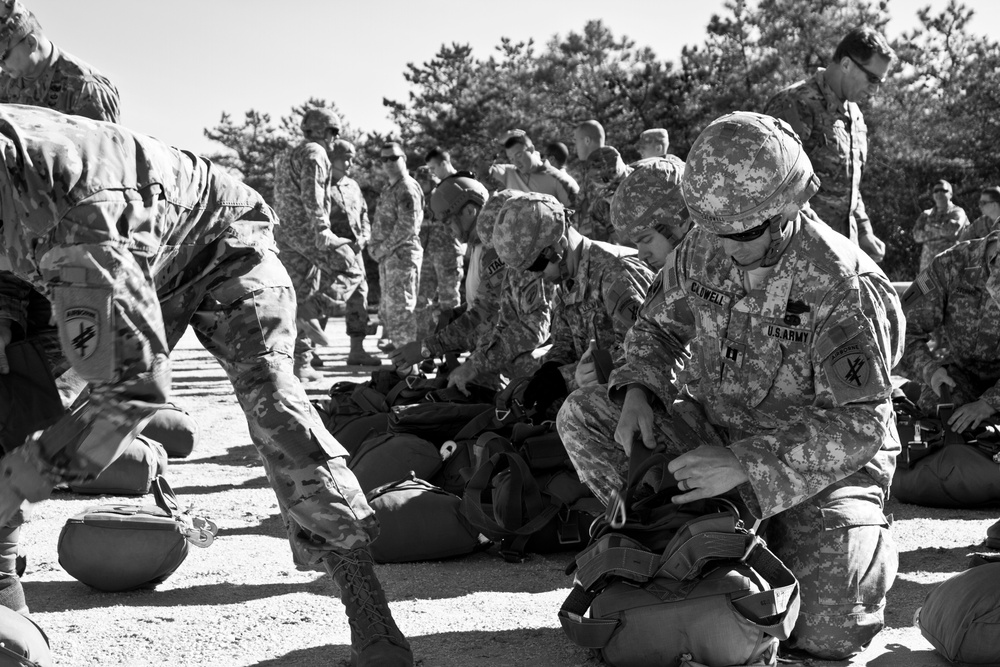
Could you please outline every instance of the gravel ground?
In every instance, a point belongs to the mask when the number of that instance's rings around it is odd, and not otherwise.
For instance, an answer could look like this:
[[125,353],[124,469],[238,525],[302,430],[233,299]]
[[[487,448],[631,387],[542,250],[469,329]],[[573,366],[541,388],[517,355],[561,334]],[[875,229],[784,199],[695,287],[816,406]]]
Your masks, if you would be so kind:
[[[115,501],[61,492],[40,506],[22,534],[30,562],[23,584],[35,620],[48,632],[57,664],[71,666],[113,665],[123,667],[155,665],[284,666],[347,666],[349,629],[332,580],[322,573],[297,571],[293,565],[276,504],[248,437],[246,424],[221,370],[189,333],[175,352],[174,399],[197,419],[202,429],[201,442],[189,459],[171,461],[167,476],[182,503],[217,521],[221,533],[209,549],[194,549],[179,570],[156,589],[114,594],[98,592],[72,579],[58,564],[56,544],[64,520],[91,505]],[[512,666],[557,667],[600,664],[592,656],[568,643],[555,616],[571,582],[563,571],[573,554],[534,557],[524,564],[507,564],[493,550],[452,561],[376,566],[399,625],[410,638],[419,663],[424,667]],[[912,625],[913,614],[936,584],[967,567],[969,553],[977,549],[998,512],[937,510],[890,503],[900,555],[900,573],[889,596],[886,629],[861,656],[840,663],[810,662],[815,665],[948,665]],[[309,386],[310,393],[320,397],[333,381],[368,377],[330,362],[344,359],[348,347],[341,318],[328,325],[336,344],[323,350],[325,379]]]

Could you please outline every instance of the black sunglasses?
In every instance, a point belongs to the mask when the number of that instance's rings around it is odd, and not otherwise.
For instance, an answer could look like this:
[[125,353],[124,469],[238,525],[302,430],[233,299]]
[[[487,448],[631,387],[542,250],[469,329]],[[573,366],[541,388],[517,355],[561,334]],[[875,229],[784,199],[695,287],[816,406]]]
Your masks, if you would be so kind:
[[395,155],[391,155],[393,156],[381,156],[380,158],[381,162],[386,163],[393,162],[399,159],[402,156]]
[[848,55],[848,57],[866,76],[870,85],[883,85],[887,77],[880,77],[868,69],[854,58]]
[[526,271],[537,273],[543,271],[549,264],[558,262],[560,258],[550,246],[543,249],[542,251],[533,263],[527,267]]
[[729,234],[717,234],[718,237],[740,242],[746,242],[754,240],[760,237],[769,230],[771,223],[780,220],[782,216],[780,213],[766,220],[762,224],[742,232]]

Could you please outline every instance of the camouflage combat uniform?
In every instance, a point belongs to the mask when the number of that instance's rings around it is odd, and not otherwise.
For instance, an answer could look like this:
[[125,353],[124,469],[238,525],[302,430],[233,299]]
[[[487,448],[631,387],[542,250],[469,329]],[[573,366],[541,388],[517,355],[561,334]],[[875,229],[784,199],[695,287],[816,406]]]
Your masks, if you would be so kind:
[[810,199],[809,204],[821,220],[857,244],[859,237],[874,235],[860,192],[860,182],[867,158],[867,128],[860,107],[855,102],[840,102],[826,81],[826,70],[821,68],[813,77],[796,83],[778,92],[766,105],[765,113],[786,121],[799,136],[821,182],[819,192]]
[[412,178],[405,174],[383,190],[376,205],[369,251],[371,255],[379,264],[381,295],[379,311],[383,330],[382,337],[391,341],[397,347],[418,339],[415,312],[423,251],[420,244],[419,235],[423,217],[423,195],[420,185]]
[[567,390],[571,391],[577,387],[575,376],[576,366],[588,348],[590,340],[595,340],[598,348],[610,351],[616,366],[624,360],[622,345],[626,333],[635,321],[653,277],[653,272],[636,257],[634,250],[584,238],[581,245],[579,264],[573,277],[563,280],[556,295],[552,316],[552,346],[539,363],[558,362]]
[[940,212],[936,206],[923,211],[914,224],[913,237],[916,242],[923,244],[921,254],[919,267],[921,271],[927,268],[934,256],[954,245],[961,234],[969,224],[965,211],[957,205],[951,204],[945,212]]
[[963,229],[959,234],[956,242],[968,241],[983,238],[993,232],[1000,230],[1000,219],[992,220],[987,215],[982,215]]
[[462,301],[460,291],[462,281],[464,250],[463,245],[451,230],[447,222],[434,219],[428,206],[424,212],[424,217],[421,230],[421,244],[423,248],[423,254],[418,293],[416,314],[418,337],[421,338],[434,331],[440,312],[451,310],[460,306]]
[[546,160],[530,172],[526,174],[517,169],[515,165],[509,164],[495,164],[490,167],[489,174],[506,189],[529,192],[536,192],[553,196],[565,206],[571,207],[576,203],[580,188],[575,179],[566,172],[555,168]]
[[[40,501],[56,483],[94,477],[122,451],[149,416],[167,400],[170,387],[169,353],[189,324],[229,376],[282,513],[297,562],[316,563],[330,555],[366,546],[377,534],[377,522],[346,462],[345,451],[324,427],[292,370],[295,306],[293,286],[276,253],[273,240],[274,214],[259,195],[203,158],[113,125],[38,109],[11,107],[0,110],[0,137],[8,162],[0,172],[3,248],[16,274],[29,281],[52,301],[64,353],[72,365],[93,388],[89,401],[0,460],[0,474],[11,480],[2,492],[2,514],[23,497]],[[23,326],[26,317],[22,293],[0,295],[0,314]],[[42,178],[30,165],[49,165],[53,172]]]
[[356,181],[347,176],[343,176],[339,180],[331,182],[329,192],[331,201],[330,228],[333,234],[343,238],[352,239],[358,249],[351,272],[359,274],[361,278],[355,290],[349,294],[346,304],[346,332],[349,337],[363,337],[367,335],[369,320],[367,307],[368,285],[362,253],[371,238],[371,226],[368,216],[367,204],[360,187]]
[[[757,289],[745,290],[743,273],[737,270],[715,236],[696,225],[659,274],[625,343],[626,363],[613,373],[607,387],[590,386],[569,395],[556,423],[580,476],[604,503],[621,484],[628,461],[614,438],[626,387],[645,387],[653,407],[655,439],[671,453],[682,454],[703,444],[729,446],[750,479],[735,489],[755,517],[771,517],[767,543],[800,580],[802,609],[789,644],[820,656],[846,655],[861,649],[882,627],[885,595],[895,575],[898,560],[883,508],[899,447],[891,403],[890,370],[900,356],[904,324],[898,300],[888,279],[868,257],[816,220],[800,214],[789,245]],[[681,367],[690,363],[701,369],[687,386],[689,393],[679,394],[675,382]]]
[[[331,229],[330,161],[325,147],[318,142],[306,140],[281,155],[276,164],[274,189],[275,209],[281,220],[274,233],[282,260],[295,287],[297,302],[301,304],[298,315],[305,320],[318,316],[312,298],[318,294],[328,295],[338,303],[344,303],[364,279],[363,269],[358,268],[362,261],[352,244],[351,238],[337,235]],[[303,329],[297,333],[295,351],[296,357],[309,356],[314,345]]]
[[[902,297],[907,323],[903,367],[915,373],[913,379],[923,384],[919,405],[930,412],[940,400],[930,387],[930,379],[936,370],[943,367],[957,384],[952,391],[953,403],[960,405],[981,399],[995,410],[1000,410],[1000,314],[1000,307],[987,291],[987,282],[991,275],[990,266],[1000,252],[1000,233],[994,233],[986,238],[958,244],[932,259],[930,266],[919,274]],[[933,354],[927,345],[933,336],[943,353],[943,357]]]

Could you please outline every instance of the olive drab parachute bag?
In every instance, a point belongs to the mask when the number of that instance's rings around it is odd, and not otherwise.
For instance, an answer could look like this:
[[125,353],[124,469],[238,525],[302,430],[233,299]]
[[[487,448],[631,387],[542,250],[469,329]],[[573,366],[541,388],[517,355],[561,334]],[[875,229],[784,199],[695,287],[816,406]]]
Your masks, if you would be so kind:
[[68,519],[59,536],[58,547],[59,564],[74,578],[96,589],[113,592],[152,587],[163,581],[175,571],[187,557],[189,544],[204,548],[212,544],[219,529],[211,520],[180,511],[177,498],[164,478],[159,477],[153,487],[156,506],[111,504],[93,507]]
[[156,479],[165,474],[168,464],[168,454],[159,442],[140,434],[126,447],[110,465],[92,480],[79,482],[69,482],[69,490],[75,493],[95,495],[106,494],[110,495],[141,496],[150,492]]
[[48,638],[42,630],[32,619],[0,605],[0,667],[51,667],[55,664],[49,647]]
[[602,660],[613,667],[655,667],[683,663],[717,667],[776,664],[779,640],[787,639],[797,619],[800,603],[797,579],[760,539],[744,527],[738,508],[724,499],[708,499],[680,507],[663,501],[680,491],[670,484],[637,502],[636,493],[647,471],[670,460],[663,454],[654,454],[641,463],[643,446],[634,447],[628,482],[602,518],[595,522],[593,542],[576,557],[574,586],[558,614],[564,632],[576,645],[596,651]]
[[974,567],[944,581],[928,594],[923,605],[917,612],[916,623],[922,634],[938,652],[950,661],[965,665],[1000,665],[1000,561]]

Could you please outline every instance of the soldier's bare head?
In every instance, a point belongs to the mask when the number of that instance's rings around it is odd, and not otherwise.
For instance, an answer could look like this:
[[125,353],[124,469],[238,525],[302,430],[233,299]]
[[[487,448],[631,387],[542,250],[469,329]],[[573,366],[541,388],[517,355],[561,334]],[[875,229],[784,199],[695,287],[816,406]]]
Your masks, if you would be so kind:
[[11,2],[0,2],[0,10],[3,14],[0,24],[0,69],[15,79],[32,75],[43,66],[52,50],[51,42],[43,36],[41,27],[35,16],[18,0]]
[[667,130],[663,128],[652,128],[642,132],[639,138],[638,145],[638,150],[642,158],[660,157],[664,157],[668,154],[669,144],[669,135]]
[[503,146],[508,159],[520,170],[526,172],[535,167],[541,165],[542,160],[529,137],[523,133],[511,135],[504,143]]
[[425,154],[425,164],[438,179],[442,180],[458,172],[452,164],[449,152],[439,147],[434,147]]
[[888,71],[896,55],[884,36],[870,26],[862,25],[850,30],[837,46],[833,56],[833,60],[828,69],[827,82],[838,98],[844,101],[855,102],[865,99],[876,93],[887,77]]
[[603,127],[597,120],[587,120],[578,124],[574,130],[574,143],[578,159],[582,160],[586,160],[593,151],[605,145],[606,134]]

